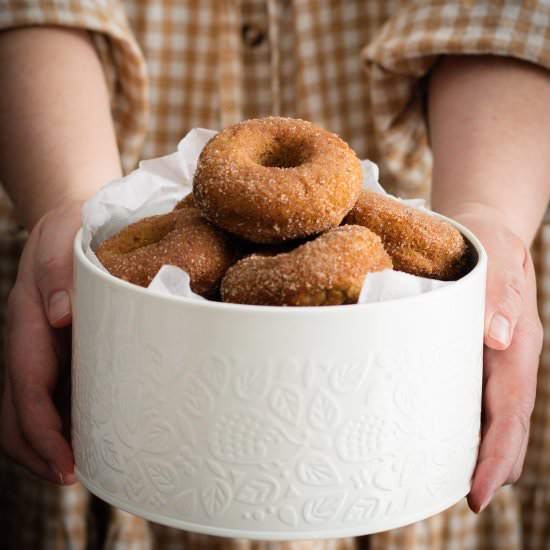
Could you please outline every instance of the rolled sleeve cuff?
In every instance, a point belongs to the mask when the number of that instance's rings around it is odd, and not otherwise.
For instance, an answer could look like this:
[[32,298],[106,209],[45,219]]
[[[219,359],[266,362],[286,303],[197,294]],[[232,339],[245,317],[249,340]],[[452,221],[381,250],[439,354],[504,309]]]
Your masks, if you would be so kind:
[[550,68],[550,6],[541,2],[487,1],[483,2],[465,1],[422,1],[405,2],[379,31],[362,53],[367,69],[373,109],[373,124],[390,179],[399,176],[405,194],[412,194],[425,186],[431,167],[431,156],[428,145],[427,130],[423,106],[423,81],[440,55],[494,55],[512,57]]
[[124,171],[132,169],[138,161],[146,134],[148,114],[148,89],[145,62],[141,51],[128,25],[123,6],[119,0],[12,0],[7,7],[0,10],[0,31],[31,26],[56,26],[89,31],[101,61],[110,93],[112,114]]

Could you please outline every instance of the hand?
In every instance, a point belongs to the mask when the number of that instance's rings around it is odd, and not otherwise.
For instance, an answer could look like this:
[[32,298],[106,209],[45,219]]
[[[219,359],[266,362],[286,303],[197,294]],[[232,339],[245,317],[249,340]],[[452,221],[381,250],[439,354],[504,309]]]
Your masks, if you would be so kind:
[[81,201],[55,208],[41,218],[32,231],[21,258],[16,282],[8,298],[5,355],[6,376],[0,423],[0,443],[6,454],[38,476],[54,482],[69,484],[75,481],[72,452],[67,437],[67,418],[60,414],[56,401],[60,391],[67,393],[69,372],[63,372],[62,367],[68,363],[67,328],[71,323],[70,292],[72,288],[73,239],[81,223]]
[[528,442],[530,417],[534,406],[539,358],[542,346],[543,333],[537,310],[535,273],[529,250],[522,240],[509,230],[497,212],[480,205],[470,205],[460,213],[452,215],[455,219],[473,231],[483,244],[488,254],[488,269],[485,326],[485,337],[482,436],[478,459],[468,500],[470,508],[477,513],[485,508],[496,491],[503,485],[517,481],[521,474]]

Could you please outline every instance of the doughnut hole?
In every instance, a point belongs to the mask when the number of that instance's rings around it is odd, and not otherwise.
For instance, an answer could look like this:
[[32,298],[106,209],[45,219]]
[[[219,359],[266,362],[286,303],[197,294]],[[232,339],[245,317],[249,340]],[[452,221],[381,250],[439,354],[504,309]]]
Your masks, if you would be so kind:
[[254,159],[256,163],[264,167],[271,168],[294,168],[303,165],[311,156],[310,147],[302,141],[297,143],[285,142],[280,139],[275,139],[265,150],[261,151],[257,159]]
[[254,243],[276,244],[319,234],[339,225],[355,203],[361,190],[363,177],[360,163],[355,154],[339,137],[311,123],[296,119],[269,117],[246,121],[221,131],[207,143],[200,155],[193,181],[193,193],[198,206],[209,221],[231,233]]

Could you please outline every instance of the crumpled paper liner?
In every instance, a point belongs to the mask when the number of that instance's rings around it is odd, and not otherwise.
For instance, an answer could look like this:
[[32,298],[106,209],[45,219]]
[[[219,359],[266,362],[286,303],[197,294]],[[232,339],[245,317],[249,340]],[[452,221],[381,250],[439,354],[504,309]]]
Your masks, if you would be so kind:
[[[177,202],[192,191],[192,180],[200,152],[209,139],[215,135],[215,131],[204,129],[192,129],[178,145],[177,152],[163,157],[142,161],[137,169],[124,178],[109,183],[85,203],[83,210],[83,226],[82,241],[85,255],[99,268],[106,272],[93,250],[103,241],[130,224],[146,217],[171,211]],[[420,294],[454,283],[424,278],[393,270],[366,274],[358,303],[381,302]],[[161,268],[147,289],[153,292],[201,300],[205,299],[191,291],[189,275],[178,267],[165,265]],[[360,162],[364,173],[364,188],[389,196],[378,182],[378,167],[367,159]],[[403,200],[391,197],[408,205],[425,210],[423,200]]]

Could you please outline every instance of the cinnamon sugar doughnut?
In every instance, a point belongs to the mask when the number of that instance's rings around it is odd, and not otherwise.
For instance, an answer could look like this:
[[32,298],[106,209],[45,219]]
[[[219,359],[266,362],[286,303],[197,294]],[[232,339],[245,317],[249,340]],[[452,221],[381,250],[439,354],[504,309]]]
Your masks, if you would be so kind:
[[193,196],[193,193],[191,192],[178,202],[174,208],[174,210],[180,210],[184,209],[191,208],[197,209],[197,206]]
[[207,143],[200,155],[193,183],[194,198],[206,218],[216,225],[253,242],[264,243],[276,243],[320,233],[338,225],[356,201],[360,192],[363,178],[360,163],[352,149],[337,136],[309,122],[290,118],[270,117],[250,120],[224,129]]
[[96,251],[96,255],[104,266],[112,275],[141,286],[148,286],[160,268],[166,264],[172,265],[182,268],[189,274],[191,290],[205,297],[212,297],[218,290],[221,279],[225,272],[241,255],[240,248],[233,237],[209,223],[192,204],[192,197],[179,209],[166,214],[149,217],[130,225],[101,244]]
[[363,190],[357,202],[343,223],[360,225],[368,228],[380,236],[385,247],[392,259],[394,269],[425,277],[443,280],[455,280],[462,274],[466,263],[466,244],[460,232],[452,226],[444,221],[415,208],[407,206],[396,200],[377,193]]
[[239,261],[228,270],[222,281],[221,289],[222,301],[227,302],[260,305],[291,306],[318,306],[356,303],[360,292],[365,275],[369,272],[392,268],[391,259],[385,251],[379,237],[364,227],[348,225],[332,229],[317,238],[298,247],[292,251],[273,256],[265,255],[251,255]]

